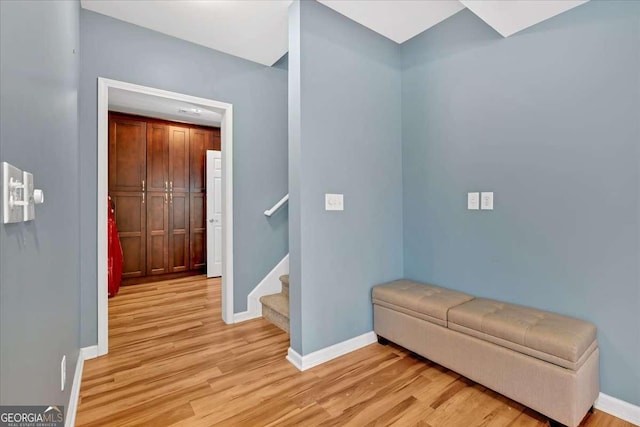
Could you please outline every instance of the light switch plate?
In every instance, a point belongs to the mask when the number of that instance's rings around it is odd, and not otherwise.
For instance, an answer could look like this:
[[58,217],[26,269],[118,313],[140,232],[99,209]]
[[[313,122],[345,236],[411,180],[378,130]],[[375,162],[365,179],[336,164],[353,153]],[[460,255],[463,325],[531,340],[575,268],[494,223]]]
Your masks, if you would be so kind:
[[325,211],[344,211],[344,199],[343,194],[331,194],[327,193],[325,196]]
[[467,209],[470,210],[479,210],[480,206],[480,193],[478,192],[470,192],[468,193],[467,204],[468,202]]
[[23,206],[14,204],[15,203],[23,203],[23,191],[21,188],[11,187],[10,183],[15,183],[22,186],[23,178],[23,174],[21,170],[6,162],[2,162],[2,168],[3,172],[2,187],[3,223],[15,223],[23,221]]
[[481,195],[481,209],[484,210],[493,210],[494,206],[494,193],[492,192],[482,192]]

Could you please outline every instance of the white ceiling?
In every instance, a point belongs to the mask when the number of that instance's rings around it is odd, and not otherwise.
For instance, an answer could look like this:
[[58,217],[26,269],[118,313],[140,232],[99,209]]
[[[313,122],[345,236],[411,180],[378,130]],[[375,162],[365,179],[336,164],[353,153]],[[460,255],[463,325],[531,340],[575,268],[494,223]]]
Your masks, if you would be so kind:
[[[259,63],[271,66],[288,51],[288,8],[293,0],[183,0],[179,1],[129,0],[81,0],[82,7],[96,12]],[[466,7],[505,37],[543,21],[586,2],[585,0],[320,0],[320,2],[355,21],[398,43],[405,41],[446,19]]]
[[[151,95],[143,94],[119,89],[111,88],[108,95],[109,103],[109,110],[175,121],[208,126],[219,126],[222,118],[220,114],[202,106]],[[184,113],[178,110],[185,109],[193,114]],[[199,110],[198,114],[193,113],[194,108]]]
[[373,0],[369,1],[355,0],[318,0],[323,4],[370,29],[400,44],[451,16],[466,7],[457,0],[431,0],[427,1],[405,0]]
[[128,0],[80,0],[83,8],[217,50],[266,65],[272,65],[288,51],[288,10],[291,0],[225,0],[205,1],[183,0],[178,1]]
[[504,37],[507,37],[513,34],[589,1],[587,0],[513,0],[509,1],[499,0],[460,0],[460,2],[488,24]]

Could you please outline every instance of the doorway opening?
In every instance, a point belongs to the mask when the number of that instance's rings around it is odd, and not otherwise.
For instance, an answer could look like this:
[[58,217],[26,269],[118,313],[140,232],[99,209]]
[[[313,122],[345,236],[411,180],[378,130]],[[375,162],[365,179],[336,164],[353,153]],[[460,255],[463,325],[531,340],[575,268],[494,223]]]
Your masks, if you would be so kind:
[[[108,353],[108,228],[107,223],[109,184],[109,109],[116,97],[120,102],[133,103],[145,111],[156,110],[162,115],[162,105],[175,104],[188,105],[186,113],[192,113],[190,118],[180,120],[184,122],[217,125],[220,129],[220,150],[217,154],[207,153],[211,158],[210,169],[207,181],[207,195],[217,190],[221,196],[216,204],[215,198],[208,202],[207,210],[212,209],[213,215],[206,214],[206,233],[212,241],[218,240],[222,251],[211,262],[207,262],[208,276],[222,275],[222,318],[225,323],[233,323],[233,133],[233,113],[232,104],[103,78],[98,78],[98,178],[97,243],[98,279],[97,283],[98,343],[98,356]],[[159,198],[174,197],[168,182],[159,194]],[[148,203],[145,194],[147,181],[142,181],[141,202]],[[165,110],[164,118],[171,118]],[[175,112],[178,120],[182,117]],[[137,112],[130,109],[129,113]]]

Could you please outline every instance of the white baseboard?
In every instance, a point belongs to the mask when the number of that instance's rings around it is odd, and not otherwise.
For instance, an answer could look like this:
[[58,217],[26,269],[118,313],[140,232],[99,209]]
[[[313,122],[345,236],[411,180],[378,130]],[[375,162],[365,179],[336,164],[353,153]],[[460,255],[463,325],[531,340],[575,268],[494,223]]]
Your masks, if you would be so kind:
[[261,281],[249,294],[247,298],[247,311],[239,313],[234,313],[233,322],[237,323],[252,319],[258,318],[262,316],[262,306],[259,299],[263,296],[282,292],[282,285],[278,277],[289,273],[289,254],[287,254]]
[[[85,356],[85,349],[81,348],[79,351],[76,367],[74,374],[72,386],[65,416],[65,427],[73,427],[75,424],[77,409],[84,364]],[[97,345],[96,348],[97,353]]]
[[306,370],[303,367],[303,357],[292,348],[290,347],[289,346],[288,351],[286,358],[289,362],[295,366],[298,370],[302,371]]
[[600,393],[599,396],[594,405],[595,408],[636,425],[640,425],[640,407],[630,403],[602,393]]
[[81,348],[84,358],[84,360],[89,360],[98,357],[98,347],[99,346],[95,345],[94,346],[90,346]]
[[72,387],[67,408],[65,422],[65,427],[73,427],[75,423],[79,397],[83,371],[85,361],[91,359],[98,357],[98,345],[80,348],[73,379]]
[[307,355],[303,356],[290,347],[288,350],[287,360],[301,371],[309,369],[336,358],[376,342],[377,338],[375,333],[371,331],[356,337],[316,351]]
[[257,318],[260,316],[255,316],[254,314],[249,311],[246,311],[238,313],[234,313],[233,318],[233,323],[238,323]]

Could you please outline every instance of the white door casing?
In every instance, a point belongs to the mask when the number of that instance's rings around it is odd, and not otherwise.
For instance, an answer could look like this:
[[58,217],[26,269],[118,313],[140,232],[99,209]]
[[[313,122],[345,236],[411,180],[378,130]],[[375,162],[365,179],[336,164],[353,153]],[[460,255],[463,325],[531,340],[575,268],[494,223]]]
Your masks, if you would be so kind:
[[221,132],[222,167],[223,172],[221,197],[223,201],[222,214],[225,225],[223,229],[222,242],[223,251],[222,258],[222,318],[225,323],[230,324],[234,322],[233,303],[233,148],[233,106],[227,103],[109,79],[98,77],[98,133],[97,208],[97,294],[97,356],[108,354],[108,296],[107,285],[108,279],[107,256],[108,243],[107,228],[108,164],[108,129],[109,89],[117,89],[171,99],[209,108],[222,115]]
[[218,277],[222,275],[222,228],[223,230],[222,218],[222,159],[220,151],[207,150],[206,157],[206,208],[207,228],[206,232],[207,258],[207,277]]

